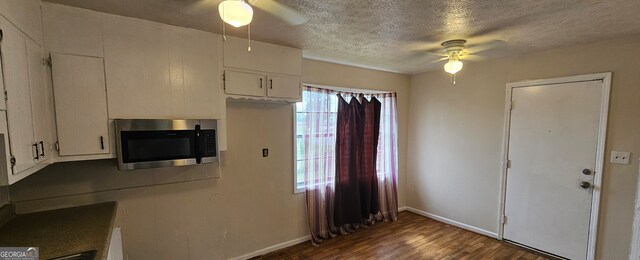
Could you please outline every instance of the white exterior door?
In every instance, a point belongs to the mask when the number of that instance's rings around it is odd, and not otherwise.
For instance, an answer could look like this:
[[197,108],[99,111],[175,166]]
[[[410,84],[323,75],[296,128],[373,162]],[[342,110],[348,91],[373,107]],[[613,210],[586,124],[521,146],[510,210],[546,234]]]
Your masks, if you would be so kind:
[[603,82],[599,80],[559,84],[530,86],[513,88],[509,138],[508,157],[510,165],[507,171],[505,209],[504,239],[541,250],[555,255],[572,259],[585,259],[587,254],[593,191],[593,182],[595,173],[600,120],[600,112],[603,93]]

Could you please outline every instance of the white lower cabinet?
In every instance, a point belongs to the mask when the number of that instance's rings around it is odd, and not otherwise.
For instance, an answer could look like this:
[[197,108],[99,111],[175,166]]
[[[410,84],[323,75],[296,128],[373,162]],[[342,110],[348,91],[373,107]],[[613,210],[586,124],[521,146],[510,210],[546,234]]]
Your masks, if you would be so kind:
[[120,227],[115,227],[112,231],[110,242],[107,255],[107,260],[120,260],[124,259],[123,248],[122,244],[121,229]]
[[110,144],[104,71],[104,63],[102,58],[60,54],[52,53],[51,57],[53,86],[55,101],[55,109],[58,143],[60,157],[105,154],[110,154]]
[[280,76],[250,71],[226,70],[223,76],[225,93],[232,98],[244,98],[257,100],[295,102],[300,101],[301,97],[300,78],[292,76]]
[[49,92],[45,81],[46,69],[44,61],[43,48],[37,43],[17,29],[8,21],[0,16],[0,26],[3,36],[0,45],[4,77],[3,86],[6,93],[6,110],[7,132],[10,151],[6,156],[8,171],[8,184],[11,184],[29,175],[51,163],[52,138],[51,131],[52,114],[50,109]]

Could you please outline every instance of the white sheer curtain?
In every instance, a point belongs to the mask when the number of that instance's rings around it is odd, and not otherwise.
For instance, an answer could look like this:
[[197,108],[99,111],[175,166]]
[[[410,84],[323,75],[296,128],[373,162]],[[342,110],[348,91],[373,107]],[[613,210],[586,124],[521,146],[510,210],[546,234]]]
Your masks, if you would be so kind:
[[[298,143],[298,172],[303,171],[309,227],[313,244],[317,245],[324,239],[331,238],[338,234],[339,229],[334,226],[333,204],[335,191],[334,182],[336,171],[336,164],[335,155],[338,94],[346,97],[361,94],[310,87],[304,87],[302,96],[303,102],[297,104],[297,134],[299,138]],[[380,132],[377,151],[377,164],[378,196],[380,211],[376,216],[377,220],[393,221],[397,220],[397,111],[397,104],[396,93],[370,94],[364,93],[365,98],[370,99],[375,96],[381,103]]]
[[312,242],[315,246],[324,239],[334,237],[338,233],[333,224],[333,207],[335,167],[335,154],[337,115],[337,97],[334,91],[309,87],[305,87],[303,91],[303,102],[297,104],[297,120],[305,123],[297,126],[297,135],[302,137],[298,146],[298,160],[302,158],[303,162],[298,161],[298,168],[302,167],[304,173],[306,201],[310,232],[312,236]]
[[397,184],[398,158],[397,145],[398,141],[397,132],[397,100],[396,93],[373,94],[381,103],[380,134],[377,155],[377,171],[379,192],[380,208],[380,216],[386,221],[393,221],[397,220],[398,209],[397,194]]

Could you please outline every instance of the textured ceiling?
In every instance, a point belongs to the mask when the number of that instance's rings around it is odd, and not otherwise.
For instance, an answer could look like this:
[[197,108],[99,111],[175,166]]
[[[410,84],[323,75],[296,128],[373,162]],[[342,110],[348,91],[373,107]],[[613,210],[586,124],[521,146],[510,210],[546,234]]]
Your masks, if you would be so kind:
[[[494,59],[534,51],[591,42],[640,33],[640,0],[634,0],[394,0],[277,0],[282,3],[307,15],[309,19],[307,23],[297,26],[290,26],[256,8],[252,28],[252,39],[304,49],[305,57],[410,74],[441,68],[442,62],[435,62],[439,57],[429,50],[439,50],[439,44],[443,41],[458,38],[467,39],[472,51],[485,59]],[[223,30],[221,21],[217,13],[217,4],[222,0],[45,0],[57,3],[219,33]],[[246,27],[235,29],[227,25],[227,34],[246,38]]]

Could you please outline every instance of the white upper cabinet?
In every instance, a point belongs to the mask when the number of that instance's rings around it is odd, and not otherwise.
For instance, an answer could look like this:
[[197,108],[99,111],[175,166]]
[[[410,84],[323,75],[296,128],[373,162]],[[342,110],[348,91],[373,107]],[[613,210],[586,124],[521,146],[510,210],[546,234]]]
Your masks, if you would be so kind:
[[47,49],[52,52],[98,57],[103,57],[103,51],[102,28],[101,21],[102,17],[99,13],[77,8],[62,5],[47,3],[43,3],[42,7],[42,11],[44,31],[44,40]]
[[43,36],[42,21],[40,1],[38,0],[0,0],[0,14],[13,23],[21,32],[25,34],[41,46],[43,45]]
[[271,44],[254,41],[251,42],[251,52],[248,51],[248,40],[229,36],[224,43],[224,68],[230,68],[243,69],[263,72],[298,76],[302,76],[302,51],[299,49]]
[[221,73],[219,59],[219,36],[204,32],[171,26],[140,20],[114,16],[108,16],[103,23],[104,37],[104,52],[109,112],[109,118],[168,118],[223,119],[223,102],[221,90]]
[[0,25],[3,32],[2,46],[2,56],[4,67],[5,85],[5,89],[7,93],[7,118],[10,137],[11,155],[10,155],[13,166],[13,173],[21,172],[35,166],[37,162],[36,157],[36,153],[34,129],[32,114],[31,97],[29,83],[29,67],[28,63],[26,39],[17,28],[14,27],[7,21],[1,18]]
[[[221,107],[226,106],[221,90],[220,63],[219,46],[220,36],[209,33],[195,30],[174,27],[169,35],[173,42],[170,46],[170,53],[182,55],[171,55],[170,67],[172,72],[171,89],[172,97],[171,102],[173,116],[180,118],[192,118],[219,119],[223,117]],[[178,78],[182,70],[182,81]]]
[[301,97],[300,79],[296,77],[292,77],[278,76],[272,75],[268,77],[268,81],[267,96],[273,98],[296,99],[300,99]]
[[265,75],[256,73],[233,71],[227,70],[224,75],[224,79],[225,85],[224,84],[225,92],[229,94],[248,96],[263,97],[265,94],[266,79]]
[[110,154],[110,144],[107,109],[103,59],[99,58],[54,53],[51,55],[52,63],[53,86],[55,96],[57,128],[60,156],[70,156],[104,154]]
[[300,81],[302,70],[302,51],[298,49],[259,42],[252,41],[251,51],[247,50],[248,44],[247,40],[228,36],[224,44],[224,85],[225,93],[231,98],[243,98],[256,100],[275,101],[296,102],[301,100]]
[[0,16],[0,28],[3,33],[1,45],[4,80],[4,87],[7,94],[7,119],[8,140],[11,149],[9,154],[5,154],[9,167],[8,183],[11,184],[29,175],[51,163],[52,137],[51,124],[52,120],[50,94],[47,88],[46,79],[46,71],[42,46],[5,19]]
[[295,102],[301,101],[301,88],[300,77],[269,74],[246,70],[231,70],[227,69],[224,73],[224,89],[227,97],[235,99],[246,99],[260,101]]
[[46,82],[46,71],[47,69],[44,57],[44,49],[39,45],[29,39],[26,39],[28,66],[29,82],[31,97],[32,114],[34,131],[34,137],[39,147],[39,156],[38,160],[42,161],[51,159],[53,154],[53,110],[52,93],[51,89]]

